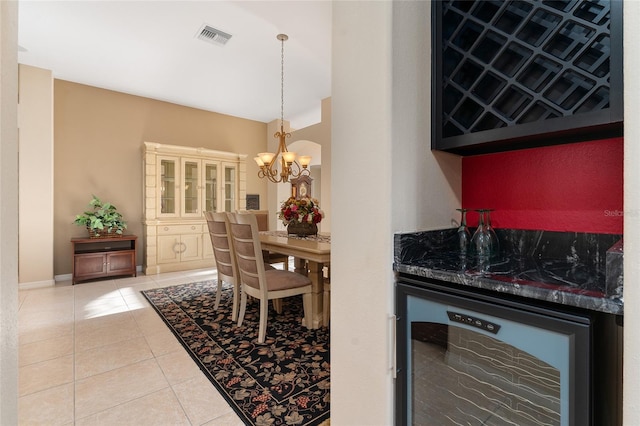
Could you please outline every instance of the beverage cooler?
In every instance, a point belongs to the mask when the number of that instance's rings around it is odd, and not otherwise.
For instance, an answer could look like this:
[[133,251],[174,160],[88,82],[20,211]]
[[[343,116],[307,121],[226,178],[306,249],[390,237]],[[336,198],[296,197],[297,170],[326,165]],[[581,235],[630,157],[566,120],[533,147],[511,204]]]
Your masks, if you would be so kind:
[[[534,304],[473,289],[465,289],[428,279],[415,279],[400,275],[396,286],[397,332],[396,425],[518,425],[598,426],[619,424],[616,402],[606,390],[616,386],[614,374],[611,369],[617,366],[610,343],[597,341],[606,327],[615,327],[615,323],[596,313],[557,309],[550,305]],[[597,364],[602,365],[598,373],[593,367]]]

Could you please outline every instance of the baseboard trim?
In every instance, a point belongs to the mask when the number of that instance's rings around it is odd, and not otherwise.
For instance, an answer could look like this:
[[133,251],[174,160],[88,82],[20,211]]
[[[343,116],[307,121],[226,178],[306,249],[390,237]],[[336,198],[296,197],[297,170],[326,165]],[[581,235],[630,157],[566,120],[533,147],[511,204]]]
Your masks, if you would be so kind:
[[[71,281],[73,277],[73,274],[69,273],[70,274],[65,274],[55,275],[54,279],[55,279],[56,282],[65,281]],[[136,272],[139,274],[142,270],[142,265],[137,265],[136,268]],[[120,277],[115,277],[118,278]]]
[[72,274],[61,274],[59,275],[55,275],[55,277],[54,277],[56,282],[63,281],[71,281],[73,276]]
[[26,290],[54,286],[55,284],[55,280],[42,280],[44,281],[39,281],[27,282],[19,283],[19,290]]

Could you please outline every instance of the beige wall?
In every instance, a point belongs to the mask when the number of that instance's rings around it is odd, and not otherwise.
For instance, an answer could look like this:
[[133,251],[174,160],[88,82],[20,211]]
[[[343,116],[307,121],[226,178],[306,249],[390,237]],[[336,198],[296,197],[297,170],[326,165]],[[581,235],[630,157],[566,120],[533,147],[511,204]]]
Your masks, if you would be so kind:
[[0,1],[0,8],[0,343],[0,425],[18,425],[18,313],[18,152],[17,108],[18,90],[17,41],[18,2]]
[[394,425],[393,335],[394,314],[393,232],[448,226],[460,202],[460,157],[444,156],[430,151],[430,2],[401,2],[335,2],[333,6],[332,102],[332,180],[332,238],[331,373],[332,425]]
[[19,281],[22,288],[26,285],[52,285],[54,280],[53,265],[54,256],[53,223],[53,147],[53,79],[51,71],[24,65],[19,66],[19,142],[20,146],[19,167]]
[[[204,148],[248,154],[249,158],[266,148],[265,133],[267,124],[205,111],[60,80],[54,81],[54,202],[54,234],[55,248],[54,275],[71,274],[72,268],[70,237],[86,236],[86,230],[72,224],[74,216],[86,209],[92,194],[116,205],[129,225],[128,231],[142,238],[142,142],[147,141]],[[247,193],[260,194],[261,200],[266,198],[266,182],[260,180],[247,162]],[[142,261],[142,243],[138,245],[138,266]]]
[[640,375],[640,310],[636,310],[634,306],[640,306],[640,288],[637,284],[640,280],[640,190],[640,166],[640,123],[635,118],[640,116],[640,82],[636,73],[640,66],[640,57],[637,46],[640,46],[640,2],[624,1],[624,105],[625,122],[624,131],[624,279],[625,284],[624,293],[625,304],[624,325],[624,354],[623,417],[624,425],[640,425],[640,383],[637,379]]

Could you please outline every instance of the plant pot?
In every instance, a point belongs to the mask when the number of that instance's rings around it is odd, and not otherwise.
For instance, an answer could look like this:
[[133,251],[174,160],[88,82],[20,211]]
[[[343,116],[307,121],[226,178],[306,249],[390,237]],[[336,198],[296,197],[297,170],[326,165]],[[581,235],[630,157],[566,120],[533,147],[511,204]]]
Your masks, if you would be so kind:
[[108,233],[106,229],[98,230],[92,229],[87,227],[87,229],[89,233],[89,237],[92,238],[121,238],[123,234],[119,234],[114,230],[113,229],[110,233],[109,231]]
[[315,235],[319,232],[318,231],[317,224],[313,223],[303,222],[290,222],[287,228],[287,233],[290,234],[302,236]]

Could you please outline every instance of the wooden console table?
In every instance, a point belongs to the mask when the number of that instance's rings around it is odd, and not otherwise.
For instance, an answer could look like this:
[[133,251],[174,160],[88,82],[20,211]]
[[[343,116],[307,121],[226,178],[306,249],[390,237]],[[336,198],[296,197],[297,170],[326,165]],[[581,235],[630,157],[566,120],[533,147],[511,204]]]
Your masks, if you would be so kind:
[[127,275],[136,276],[136,246],[137,236],[133,235],[123,235],[122,237],[116,238],[72,238],[71,241],[73,248],[73,268],[72,283],[75,284],[80,281],[113,276],[123,276]]

